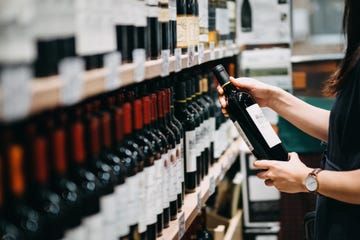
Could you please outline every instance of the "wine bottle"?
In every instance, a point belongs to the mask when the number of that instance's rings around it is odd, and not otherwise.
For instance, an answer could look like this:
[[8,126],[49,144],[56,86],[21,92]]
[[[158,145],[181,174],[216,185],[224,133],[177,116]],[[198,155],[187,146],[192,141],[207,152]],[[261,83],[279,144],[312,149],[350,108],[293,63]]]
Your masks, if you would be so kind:
[[190,113],[188,110],[186,102],[186,85],[184,81],[175,81],[175,98],[176,100],[174,104],[175,110],[175,115],[182,125],[184,130],[184,160],[185,188],[186,192],[195,192],[197,179],[196,178],[196,165],[195,142],[195,131],[196,127],[195,123],[194,114]]
[[152,59],[156,59],[159,57],[162,44],[161,40],[162,32],[159,28],[160,24],[159,20],[159,11],[158,0],[148,0],[146,1],[147,7],[147,36],[149,43],[149,45],[147,49],[147,54],[148,58]]
[[182,52],[186,52],[188,45],[188,40],[187,13],[187,9],[186,5],[187,1],[185,0],[177,0],[177,19],[176,23],[177,33],[177,41],[176,43],[177,47],[182,49]]
[[234,41],[235,40],[236,26],[236,4],[235,0],[227,0],[226,4],[227,6],[228,12],[229,28],[230,32],[229,35],[229,39]]
[[218,65],[212,69],[219,83],[222,87],[227,98],[228,104],[227,108],[226,108],[231,120],[233,121],[241,136],[247,145],[249,149],[257,159],[272,159],[286,161],[288,160],[288,153],[277,135],[265,117],[260,107],[246,90],[238,89],[231,84],[229,77],[225,69],[222,65]]
[[161,36],[161,49],[164,50],[170,49],[171,45],[171,34],[170,30],[169,11],[169,0],[159,0],[159,20]]
[[252,11],[251,6],[249,0],[243,0],[241,7],[241,31],[244,32],[251,32],[252,30]]
[[205,47],[208,47],[209,37],[209,1],[207,0],[198,0],[198,5],[199,25],[199,42],[204,44]]
[[211,233],[207,228],[207,217],[206,206],[202,206],[200,216],[199,214],[200,220],[200,224],[201,224],[200,228],[197,232],[196,237],[197,240],[212,240],[214,239],[212,234]]
[[145,0],[135,0],[134,4],[135,18],[135,32],[137,41],[137,45],[133,47],[135,48],[142,49],[146,49],[148,46],[148,39],[146,31],[147,27],[147,12]]
[[177,40],[177,9],[176,0],[169,0],[169,15],[170,33],[170,53],[173,54],[174,54],[174,49],[176,48]]
[[214,42],[215,46],[219,45],[218,44],[219,38],[219,33],[216,28],[216,0],[209,0],[208,5],[208,38],[209,42]]
[[49,179],[47,161],[47,143],[46,139],[43,135],[38,133],[37,126],[32,122],[29,123],[24,126],[25,138],[25,142],[27,143],[26,166],[29,171],[27,172],[28,190],[27,199],[30,205],[32,206],[44,217],[46,230],[44,233],[45,237],[51,239],[63,237],[64,231],[64,224],[62,224],[66,218],[65,219],[66,208],[60,196],[49,188]]

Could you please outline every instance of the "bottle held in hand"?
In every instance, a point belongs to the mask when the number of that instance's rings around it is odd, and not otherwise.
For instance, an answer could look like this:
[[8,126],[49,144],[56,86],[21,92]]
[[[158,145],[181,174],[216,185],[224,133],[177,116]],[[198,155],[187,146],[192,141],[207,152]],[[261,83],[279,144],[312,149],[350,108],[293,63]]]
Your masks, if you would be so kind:
[[213,71],[219,83],[223,89],[228,102],[226,109],[231,119],[250,150],[257,159],[267,159],[287,161],[288,159],[288,153],[281,141],[264,115],[261,109],[249,93],[243,89],[239,89],[232,85],[229,79],[229,76],[224,67],[220,64],[213,68]]

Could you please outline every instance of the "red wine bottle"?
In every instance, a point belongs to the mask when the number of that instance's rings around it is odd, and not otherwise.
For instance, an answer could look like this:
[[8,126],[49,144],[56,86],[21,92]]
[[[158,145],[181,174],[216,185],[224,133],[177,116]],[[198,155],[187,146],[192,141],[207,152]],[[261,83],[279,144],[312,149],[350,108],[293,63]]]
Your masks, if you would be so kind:
[[197,179],[196,178],[196,166],[195,143],[195,130],[196,128],[194,115],[188,111],[186,100],[186,83],[183,81],[175,81],[175,98],[176,100],[174,104],[175,110],[175,115],[181,123],[184,130],[184,144],[183,142],[184,150],[184,166],[185,188],[186,192],[195,192]]
[[228,102],[227,111],[231,119],[234,123],[240,134],[250,150],[257,159],[272,159],[286,161],[288,160],[288,153],[277,135],[264,115],[260,107],[246,90],[239,89],[232,85],[229,79],[229,76],[222,65],[217,65],[213,70],[214,73],[219,83],[223,89]]

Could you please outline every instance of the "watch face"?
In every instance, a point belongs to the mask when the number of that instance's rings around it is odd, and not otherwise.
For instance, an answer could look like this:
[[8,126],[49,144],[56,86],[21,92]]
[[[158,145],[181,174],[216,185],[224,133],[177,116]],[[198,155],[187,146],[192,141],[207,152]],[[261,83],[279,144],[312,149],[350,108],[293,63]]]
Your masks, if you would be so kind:
[[312,192],[317,190],[318,184],[314,176],[310,175],[306,177],[305,181],[305,185],[308,190],[308,191]]

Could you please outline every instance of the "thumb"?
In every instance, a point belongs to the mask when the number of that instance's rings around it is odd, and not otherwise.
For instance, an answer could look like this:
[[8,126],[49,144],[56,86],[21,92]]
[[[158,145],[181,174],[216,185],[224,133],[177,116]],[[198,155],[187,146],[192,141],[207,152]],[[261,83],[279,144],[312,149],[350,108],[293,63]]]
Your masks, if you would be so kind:
[[243,88],[249,90],[251,90],[254,86],[254,79],[245,77],[236,78],[236,80],[234,77],[230,77],[230,80],[233,85],[239,88]]

